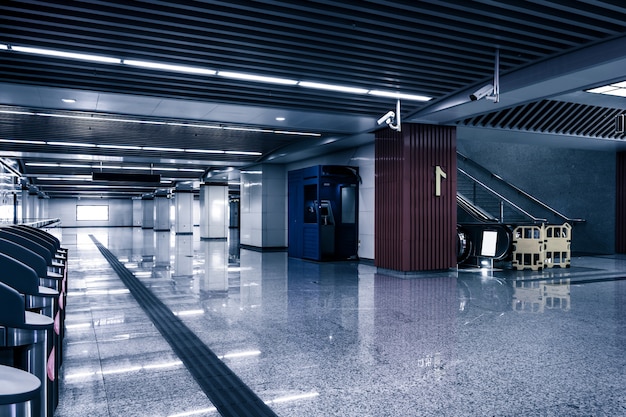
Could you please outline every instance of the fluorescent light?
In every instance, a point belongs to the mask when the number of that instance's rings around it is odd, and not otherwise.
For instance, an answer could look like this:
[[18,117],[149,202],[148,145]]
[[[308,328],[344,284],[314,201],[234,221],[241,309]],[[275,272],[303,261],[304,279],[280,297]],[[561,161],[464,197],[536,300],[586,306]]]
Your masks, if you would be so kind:
[[393,98],[410,100],[419,101],[428,101],[432,99],[432,97],[425,96],[421,95],[417,95],[407,94],[396,92],[390,91],[374,90],[370,90],[369,93],[371,95],[383,97],[388,97]]
[[218,129],[222,129],[222,126],[216,125],[198,125],[189,123],[185,123],[167,122],[166,124],[171,126],[192,127],[199,128]]
[[89,61],[104,63],[108,63],[117,64],[121,63],[121,59],[96,55],[78,53],[66,52],[57,50],[27,47],[11,45],[11,50],[25,53],[58,57]]
[[83,143],[60,142],[47,142],[48,145],[62,146],[79,147],[96,147],[96,145],[95,144]]
[[102,148],[118,149],[137,150],[141,150],[142,148],[143,147],[137,146],[117,145],[110,145],[102,144],[98,144],[97,147]]
[[623,82],[620,82],[612,84],[611,85],[615,87],[622,88],[626,88],[626,81],[621,81]]
[[364,94],[368,93],[368,89],[352,87],[337,85],[328,84],[313,82],[299,81],[298,85],[303,87],[310,88],[326,90],[342,92],[357,94]]
[[199,153],[218,154],[223,154],[226,152],[222,150],[216,150],[196,149],[186,149],[185,152],[194,153]]
[[307,136],[311,136],[318,137],[322,135],[318,133],[296,132],[298,131],[275,131],[272,133],[279,134],[292,135]]
[[76,101],[76,99],[66,98],[64,98],[63,97],[62,102],[67,103],[75,103]]
[[63,176],[47,177],[37,176],[37,180],[48,181],[91,181],[92,177],[91,176],[83,175],[67,175]]
[[278,121],[284,121],[287,119],[284,117],[276,117],[275,120]]
[[606,95],[611,95],[615,96],[626,97],[626,88],[619,88],[603,93]]
[[225,151],[226,154],[241,155],[246,155],[261,156],[262,154],[261,152],[243,151]]
[[226,71],[220,71],[216,74],[227,78],[231,78],[245,80],[286,85],[297,85],[299,81],[289,79],[274,77],[265,76],[243,73],[234,72]]
[[199,67],[194,67],[179,65],[167,64],[155,62],[135,60],[127,60],[125,59],[121,62],[126,65],[146,68],[177,72],[178,72],[207,75],[215,75],[217,71]]
[[6,143],[23,144],[27,144],[44,145],[47,143],[43,141],[19,140],[5,139],[0,139],[0,142]]
[[585,91],[591,93],[604,94],[606,93],[617,89],[617,87],[609,85],[605,85],[607,86],[603,86],[587,90]]
[[0,110],[0,113],[7,114],[26,115],[35,115],[35,113],[31,112],[18,111],[6,110]]
[[181,148],[171,148],[153,147],[144,147],[141,149],[149,151],[156,151],[175,152],[184,152],[185,150]]
[[8,45],[4,44],[0,44],[0,50],[8,50]]
[[266,129],[257,128],[239,127],[231,126],[233,127],[225,127],[222,129],[226,130],[245,131],[251,132],[270,133],[272,132],[272,130]]

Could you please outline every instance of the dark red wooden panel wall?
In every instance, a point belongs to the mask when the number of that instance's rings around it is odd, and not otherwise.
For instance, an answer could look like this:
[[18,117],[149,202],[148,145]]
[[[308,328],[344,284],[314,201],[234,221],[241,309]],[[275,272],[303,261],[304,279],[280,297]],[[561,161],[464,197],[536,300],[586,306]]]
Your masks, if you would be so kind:
[[[414,124],[403,124],[401,133],[387,128],[376,131],[375,153],[375,266],[405,272],[444,269],[456,266],[456,188],[457,176],[456,153],[456,131],[455,127]],[[447,178],[441,180],[441,196],[435,195],[437,165],[446,173]]]

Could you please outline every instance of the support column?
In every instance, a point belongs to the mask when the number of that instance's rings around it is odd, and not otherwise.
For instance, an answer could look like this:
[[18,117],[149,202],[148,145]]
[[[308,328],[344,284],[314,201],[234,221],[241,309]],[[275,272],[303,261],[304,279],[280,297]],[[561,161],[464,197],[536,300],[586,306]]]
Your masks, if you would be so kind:
[[35,221],[39,218],[40,212],[39,214],[38,193],[36,187],[30,187],[28,195],[29,217],[30,221]]
[[154,194],[146,194],[142,196],[142,207],[143,211],[142,222],[142,229],[154,229]]
[[375,266],[405,272],[446,269],[456,267],[456,185],[457,181],[456,150],[456,127],[414,124],[403,124],[401,133],[387,128],[376,131],[375,144]]
[[241,172],[240,241],[242,245],[270,249],[285,249],[287,245],[287,179],[285,167],[281,165],[267,164],[260,164]]
[[168,190],[157,190],[155,194],[154,204],[155,206],[155,212],[154,231],[169,231],[171,226],[170,225],[170,196]]
[[227,238],[228,220],[228,185],[223,183],[203,183],[200,188],[200,235],[201,239],[223,239]]
[[176,189],[175,191],[175,205],[176,209],[175,228],[175,232],[177,235],[182,234],[193,234],[193,189]]

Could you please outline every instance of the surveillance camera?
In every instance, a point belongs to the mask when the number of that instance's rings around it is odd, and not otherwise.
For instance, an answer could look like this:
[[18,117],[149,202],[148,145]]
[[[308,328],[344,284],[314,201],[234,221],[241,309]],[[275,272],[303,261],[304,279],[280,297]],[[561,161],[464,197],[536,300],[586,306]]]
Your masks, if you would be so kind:
[[494,88],[493,84],[487,84],[479,89],[469,96],[472,101],[475,101],[480,99],[493,93]]
[[390,111],[388,112],[380,118],[378,119],[377,124],[380,125],[383,123],[385,123],[390,124],[395,116],[395,113],[392,111]]

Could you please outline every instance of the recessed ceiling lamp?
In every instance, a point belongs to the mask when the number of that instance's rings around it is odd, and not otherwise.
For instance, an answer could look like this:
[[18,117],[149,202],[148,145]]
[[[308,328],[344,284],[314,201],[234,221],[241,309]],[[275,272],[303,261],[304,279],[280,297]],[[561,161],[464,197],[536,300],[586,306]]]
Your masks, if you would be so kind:
[[90,61],[104,63],[120,64],[122,59],[116,58],[97,55],[67,52],[57,50],[38,48],[18,46],[12,45],[10,50],[14,51],[33,54],[73,59]]
[[626,97],[626,81],[619,82],[594,88],[593,89],[585,90],[586,92],[599,94],[610,95],[615,96]]
[[278,121],[284,121],[287,119],[284,117],[276,117],[275,120]]
[[121,62],[126,65],[139,67],[160,70],[189,73],[195,74],[210,75],[215,75],[217,71],[213,70],[199,67],[194,67],[178,65],[160,63],[147,61],[133,60],[126,60],[126,59]]

